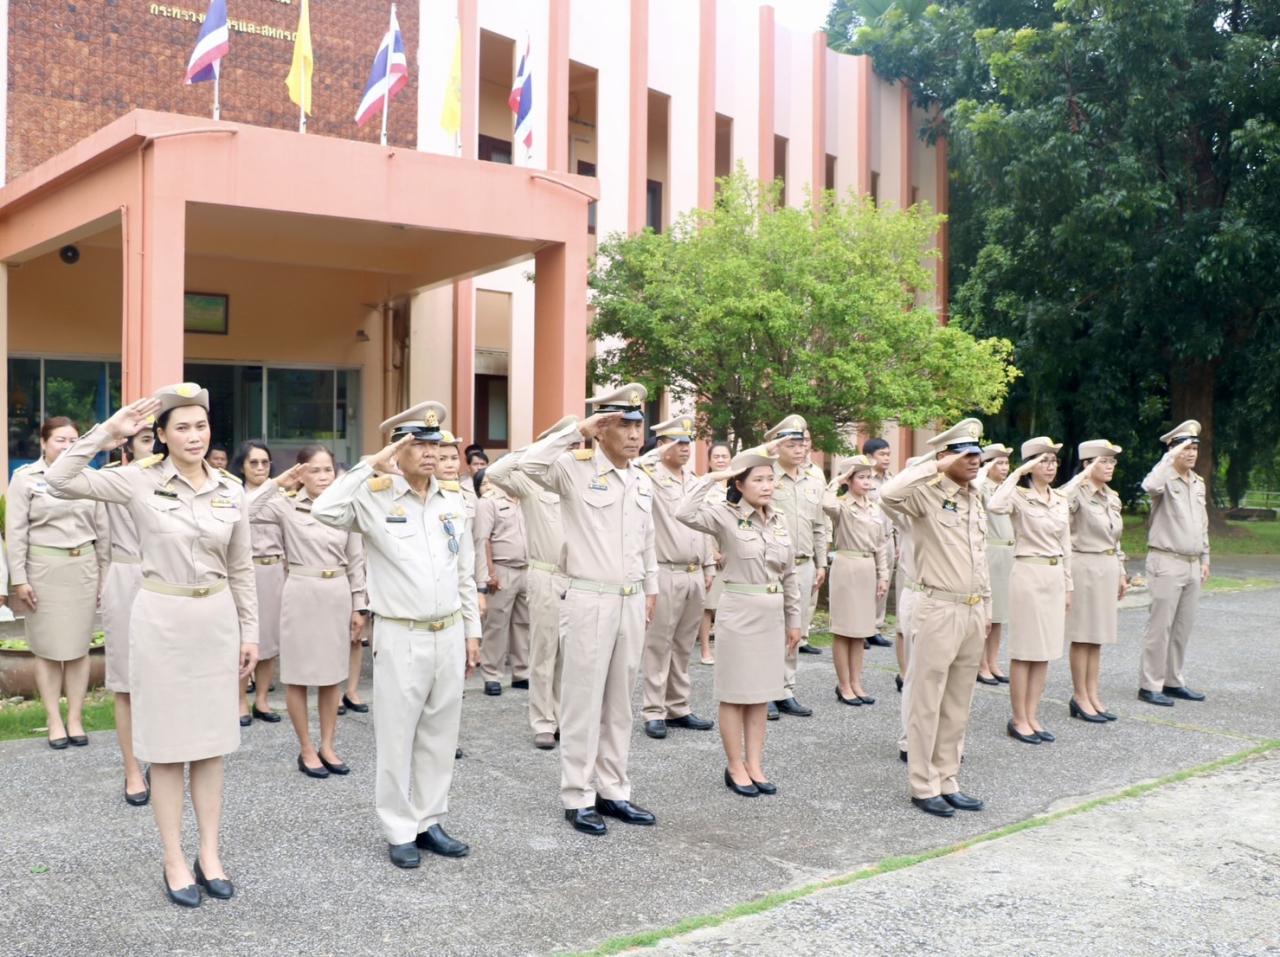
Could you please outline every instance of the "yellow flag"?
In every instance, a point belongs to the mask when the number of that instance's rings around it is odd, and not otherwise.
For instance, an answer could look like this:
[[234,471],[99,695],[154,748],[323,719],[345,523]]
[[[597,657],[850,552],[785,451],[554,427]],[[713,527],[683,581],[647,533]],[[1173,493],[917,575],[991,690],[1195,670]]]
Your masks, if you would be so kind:
[[452,135],[458,135],[461,129],[461,99],[462,95],[461,36],[460,27],[455,20],[455,38],[452,61],[444,99],[440,123],[443,130]]
[[300,14],[294,47],[291,67],[286,80],[291,101],[299,106],[305,114],[311,115],[312,83],[314,65],[309,18],[308,0],[302,0]]

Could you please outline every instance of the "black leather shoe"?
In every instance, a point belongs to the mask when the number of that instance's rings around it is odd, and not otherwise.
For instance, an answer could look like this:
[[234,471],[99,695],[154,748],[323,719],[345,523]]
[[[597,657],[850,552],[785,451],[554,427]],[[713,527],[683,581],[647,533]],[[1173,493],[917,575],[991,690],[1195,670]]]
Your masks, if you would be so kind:
[[1112,722],[1118,720],[1118,716],[1106,710],[1102,710],[1097,713],[1107,721]]
[[874,705],[876,701],[875,697],[864,695],[857,696],[862,704],[867,706]]
[[776,702],[779,712],[798,717],[805,717],[812,716],[813,710],[802,705],[793,697],[790,697]]
[[894,680],[896,689],[899,694],[902,693],[903,689],[904,682],[901,674],[896,674]]
[[513,679],[511,683],[511,688],[517,690],[529,690],[529,679]]
[[58,750],[62,750],[67,748],[69,744],[69,739],[66,735],[59,738],[47,740],[48,745],[51,749]]
[[772,721],[776,721],[780,719],[779,711],[777,705],[771,701],[767,703],[767,720]]
[[710,720],[702,718],[692,713],[675,718],[668,718],[666,724],[670,726],[693,730],[701,731],[712,730],[714,726],[714,722]]
[[[1163,694],[1171,698],[1176,698],[1191,701],[1203,701],[1207,698],[1205,694],[1193,690],[1185,686],[1175,687],[1163,686]],[[74,736],[71,743],[76,744]]]
[[330,776],[330,771],[322,765],[320,768],[313,768],[306,765],[300,754],[297,759],[297,765],[299,770],[306,775],[313,778],[322,779]]
[[1057,737],[1047,730],[1043,729],[1035,732],[1036,736],[1044,743],[1053,743]]
[[1090,723],[1107,723],[1107,718],[1103,717],[1101,713],[1087,713],[1080,707],[1075,699],[1071,698],[1069,704],[1069,716]]
[[251,711],[252,718],[269,723],[279,723],[282,719],[280,715],[273,711],[263,711],[254,706]]
[[346,707],[348,711],[363,714],[369,712],[370,708],[367,703],[359,702],[359,703],[351,701],[345,693],[342,697],[342,704]]
[[67,739],[71,746],[82,747],[87,746],[89,742],[87,735],[69,735]]
[[802,654],[815,655],[822,655],[822,649],[808,644],[803,644],[798,647],[798,652]]
[[144,775],[145,789],[141,792],[129,793],[126,788],[125,795],[126,803],[132,806],[146,806],[149,802],[151,790],[150,785],[150,769],[148,768]]
[[1140,689],[1138,693],[1138,699],[1146,703],[1166,707],[1170,707],[1174,706],[1174,702],[1171,698],[1160,692],[1155,692],[1144,689]]
[[346,775],[350,773],[350,768],[343,762],[330,762],[321,755],[317,754],[323,766],[329,773],[336,775]]
[[346,715],[347,711],[345,704],[340,703],[336,711],[338,716],[342,716]]
[[464,753],[460,746],[455,748],[455,760],[459,760],[464,758]]
[[630,824],[641,825],[652,825],[656,824],[656,818],[651,812],[633,805],[628,800],[613,800],[596,797],[595,809],[599,814],[616,818]]
[[644,731],[647,736],[656,739],[664,739],[667,735],[667,726],[665,721],[658,719],[653,720],[648,720],[644,722]]
[[970,811],[981,811],[984,807],[984,802],[980,799],[974,798],[961,792],[941,795],[946,803],[957,810]]
[[753,777],[752,782],[761,795],[775,795],[778,790],[777,786],[771,782],[767,781],[756,781]]
[[1005,675],[994,675],[996,681],[1001,684],[1009,684],[1010,680],[1009,676]]
[[568,809],[564,811],[565,819],[569,821],[575,830],[587,834],[597,836],[607,834],[607,826],[595,808],[587,807],[586,808]]
[[448,835],[439,824],[434,824],[425,831],[417,835],[415,842],[416,847],[430,851],[441,856],[453,858],[459,858],[467,856],[470,851],[469,845],[455,839]]
[[978,674],[976,679],[978,683],[989,686],[999,686],[1000,682],[993,676],[985,676],[981,674]]
[[412,869],[420,866],[421,857],[415,841],[402,844],[390,844],[388,852],[391,864],[404,869]]
[[488,696],[500,696],[502,693],[502,688],[500,683],[495,681],[484,681],[483,693]]
[[724,773],[724,779],[726,787],[739,796],[748,797],[754,797],[759,796],[760,792],[758,788],[754,783],[747,785],[739,785],[733,779],[727,767]]
[[227,879],[208,879],[202,869],[198,858],[193,864],[193,872],[197,884],[205,889],[206,893],[212,898],[223,900],[230,900],[234,894],[234,887],[231,881]]
[[1011,719],[1007,724],[1007,733],[1009,737],[1024,743],[1037,745],[1041,743],[1041,738],[1033,731],[1031,734],[1027,735],[1017,731]]
[[835,689],[835,693],[838,700],[843,704],[851,706],[861,706],[862,701],[856,694],[848,698],[844,697],[838,686]]
[[955,810],[941,795],[928,798],[920,798],[912,797],[912,803],[926,813],[941,817],[954,817]]
[[175,890],[168,884],[167,876],[162,869],[162,882],[168,899],[176,905],[188,908],[196,908],[200,906],[201,900],[199,887],[194,883],[185,887]]
[[901,762],[906,763],[908,762],[908,752],[903,750],[899,750],[899,758]]
[[239,723],[240,727],[247,727],[251,725],[253,720],[252,716],[248,714],[239,716]]
[[886,638],[881,634],[877,633],[866,640],[871,646],[880,647],[893,647],[893,642]]

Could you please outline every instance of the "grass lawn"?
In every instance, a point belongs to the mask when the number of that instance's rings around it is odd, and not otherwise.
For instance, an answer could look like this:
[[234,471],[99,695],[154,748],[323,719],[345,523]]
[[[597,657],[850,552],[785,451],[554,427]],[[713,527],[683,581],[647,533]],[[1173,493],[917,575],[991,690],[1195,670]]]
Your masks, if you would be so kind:
[[1277,587],[1278,583],[1274,580],[1261,578],[1247,578],[1243,579],[1225,578],[1211,575],[1202,587],[1203,591],[1219,593],[1228,593],[1267,588]]
[[[1229,522],[1226,534],[1211,534],[1211,552],[1215,555],[1253,555],[1280,554],[1280,522]],[[1127,514],[1124,518],[1125,527],[1122,538],[1123,549],[1129,558],[1142,558],[1147,554],[1145,516]]]
[[[16,704],[0,703],[0,740],[17,739],[46,736],[47,729],[45,711],[42,701],[21,701]],[[84,724],[87,732],[111,729],[115,728],[114,705],[114,695],[104,690],[91,691],[86,699],[84,709]],[[65,721],[66,709],[64,700],[61,709]]]

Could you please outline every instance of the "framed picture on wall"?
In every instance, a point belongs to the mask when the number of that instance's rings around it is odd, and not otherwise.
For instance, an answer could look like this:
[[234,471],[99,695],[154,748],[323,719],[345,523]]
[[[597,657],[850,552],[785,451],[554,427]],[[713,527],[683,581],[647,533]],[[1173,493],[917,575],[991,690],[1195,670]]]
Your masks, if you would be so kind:
[[188,333],[213,334],[227,335],[228,331],[228,319],[229,297],[224,294],[193,292],[185,292],[184,297],[184,331]]

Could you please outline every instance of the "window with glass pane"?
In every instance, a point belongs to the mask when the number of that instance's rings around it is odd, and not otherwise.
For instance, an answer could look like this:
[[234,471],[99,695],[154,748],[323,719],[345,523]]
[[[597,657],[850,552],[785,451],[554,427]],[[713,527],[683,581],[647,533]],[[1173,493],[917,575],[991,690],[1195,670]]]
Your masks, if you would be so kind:
[[280,369],[268,368],[267,383],[267,424],[269,440],[330,442],[334,437],[334,419],[333,408],[335,384],[335,372],[330,370]]
[[109,417],[113,410],[108,408],[111,398],[107,363],[99,361],[65,360],[50,359],[45,362],[44,407],[45,417],[68,416],[75,421],[82,432]]
[[499,375],[475,374],[475,397],[474,414],[476,435],[473,441],[487,448],[506,447],[508,443],[508,377]]
[[39,432],[42,412],[41,399],[41,359],[10,358],[8,362],[8,450],[10,474],[18,467],[36,459],[39,454]]
[[184,379],[198,384],[209,391],[211,441],[225,446],[232,455],[237,445],[248,438],[260,438],[263,433],[262,408],[262,390],[263,368],[259,366],[247,366],[216,364],[187,364],[184,368]]

